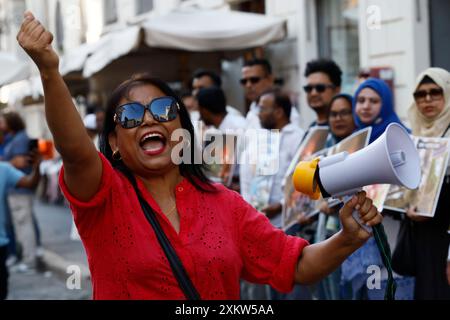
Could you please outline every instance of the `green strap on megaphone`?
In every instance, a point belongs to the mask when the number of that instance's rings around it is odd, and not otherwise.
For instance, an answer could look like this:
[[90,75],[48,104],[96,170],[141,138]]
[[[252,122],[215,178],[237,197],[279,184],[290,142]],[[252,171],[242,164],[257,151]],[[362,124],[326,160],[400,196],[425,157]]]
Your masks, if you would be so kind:
[[[392,257],[390,248],[384,228],[381,223],[372,227],[368,227],[362,223],[356,210],[352,215],[357,222],[367,231],[373,234],[375,240],[382,259],[383,264],[387,270],[388,276],[384,299],[387,300],[395,300],[395,294],[397,286],[393,276],[392,261]],[[351,200],[352,196],[345,196],[342,202],[346,203]]]
[[381,223],[373,227],[373,234],[378,248],[384,265],[386,267],[388,274],[387,284],[384,299],[387,300],[395,300],[395,294],[397,286],[393,276],[392,261],[392,257],[390,248],[384,228]]

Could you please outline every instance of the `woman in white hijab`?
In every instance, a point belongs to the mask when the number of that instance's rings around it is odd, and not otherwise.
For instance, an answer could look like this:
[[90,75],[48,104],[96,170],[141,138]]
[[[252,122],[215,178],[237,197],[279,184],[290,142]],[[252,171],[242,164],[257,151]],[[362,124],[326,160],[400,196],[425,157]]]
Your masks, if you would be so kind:
[[[416,269],[415,299],[450,299],[450,286],[447,280],[446,272],[447,266],[447,257],[450,240],[450,236],[447,231],[450,223],[450,184],[449,167],[443,183],[434,218],[426,218],[418,216],[415,212],[415,208],[410,208],[407,212],[408,217],[414,221]],[[417,79],[417,84],[414,94],[415,101],[409,110],[409,115],[413,135],[425,137],[450,137],[450,72],[440,68],[429,68],[419,75]]]

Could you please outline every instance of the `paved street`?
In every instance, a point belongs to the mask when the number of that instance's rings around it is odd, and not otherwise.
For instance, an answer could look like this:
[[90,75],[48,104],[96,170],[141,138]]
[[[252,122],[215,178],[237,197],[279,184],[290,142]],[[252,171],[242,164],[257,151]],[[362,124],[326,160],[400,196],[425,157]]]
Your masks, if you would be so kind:
[[8,300],[71,300],[90,299],[91,292],[90,291],[90,283],[82,283],[81,290],[71,290],[67,289],[65,281],[58,276],[51,272],[47,272],[45,273],[37,273],[29,274],[11,273],[9,282],[10,286]]
[[42,272],[22,273],[10,272],[9,289],[9,294],[8,299],[55,299],[59,300],[74,299],[90,299],[91,295],[91,286],[88,277],[81,277],[80,285],[80,289],[71,290],[67,288],[66,281],[72,274],[67,274],[67,266],[72,265],[79,266],[87,274],[87,262],[84,250],[81,242],[70,240],[71,222],[72,224],[70,210],[64,206],[44,204],[40,202],[35,202],[35,208],[41,231],[42,243],[45,250],[44,259],[44,264],[47,270]]

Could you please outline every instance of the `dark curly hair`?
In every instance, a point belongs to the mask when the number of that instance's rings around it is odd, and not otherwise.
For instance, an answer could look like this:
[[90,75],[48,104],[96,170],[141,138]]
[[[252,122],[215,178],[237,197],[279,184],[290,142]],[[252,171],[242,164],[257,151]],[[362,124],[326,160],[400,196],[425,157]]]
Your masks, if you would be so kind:
[[311,74],[315,73],[320,72],[327,74],[331,81],[336,87],[340,87],[342,82],[342,72],[340,68],[333,60],[325,59],[317,59],[307,63],[305,73],[305,77],[307,77]]
[[[130,181],[136,187],[136,182],[134,176],[129,168],[120,160],[114,160],[112,155],[113,153],[109,143],[108,135],[115,130],[116,124],[114,120],[115,111],[119,104],[121,99],[128,97],[130,90],[136,86],[147,85],[151,85],[156,87],[162,91],[165,95],[175,98],[180,107],[178,112],[182,128],[188,131],[190,135],[192,145],[196,140],[194,136],[194,129],[187,110],[181,100],[167,84],[161,80],[150,76],[146,74],[141,74],[133,76],[121,84],[113,91],[108,100],[106,107],[106,111],[104,127],[100,135],[100,150],[104,156],[108,159],[112,166],[122,172]],[[199,190],[208,192],[215,191],[211,182],[204,173],[204,164],[194,164],[194,157],[195,147],[191,147],[191,164],[181,163],[179,167],[181,175],[187,179]]]

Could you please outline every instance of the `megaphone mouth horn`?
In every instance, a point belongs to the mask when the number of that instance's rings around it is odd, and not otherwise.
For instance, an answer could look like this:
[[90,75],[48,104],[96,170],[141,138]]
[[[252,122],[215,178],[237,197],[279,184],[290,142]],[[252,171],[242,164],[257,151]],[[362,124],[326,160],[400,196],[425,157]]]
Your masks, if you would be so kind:
[[343,196],[353,194],[365,186],[377,184],[391,184],[403,186],[409,189],[415,189],[419,186],[421,174],[420,159],[414,143],[405,129],[396,123],[389,125],[381,136],[365,148],[351,154],[345,151],[322,159],[317,158],[312,161],[300,162],[297,166],[293,176],[294,185],[297,190],[308,195],[314,199],[318,199],[322,193],[323,198]]
[[392,123],[387,127],[383,138],[382,137],[378,138],[381,139],[385,138],[385,143],[386,151],[389,156],[391,167],[392,165],[393,172],[400,183],[408,189],[415,189],[419,186],[421,174],[420,169],[420,159],[416,148],[407,131],[403,127],[396,123]]

